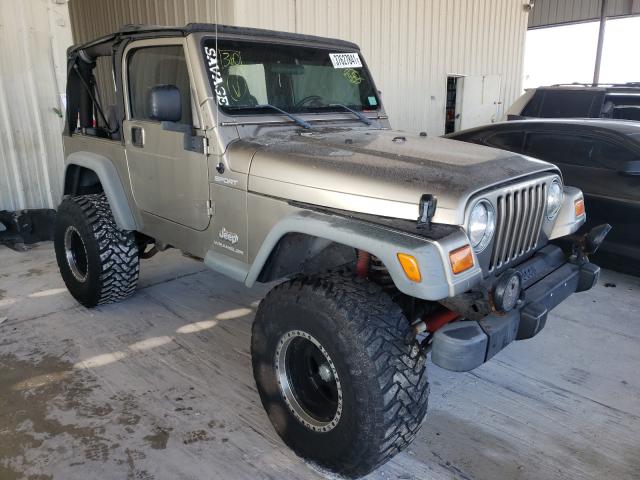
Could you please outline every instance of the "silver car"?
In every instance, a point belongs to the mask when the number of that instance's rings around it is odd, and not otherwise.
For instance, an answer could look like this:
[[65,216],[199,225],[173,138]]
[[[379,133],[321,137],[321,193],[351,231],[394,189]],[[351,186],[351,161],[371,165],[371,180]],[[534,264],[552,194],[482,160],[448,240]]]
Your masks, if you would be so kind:
[[357,45],[344,41],[289,33],[192,23],[184,27],[131,26],[90,43],[69,48],[64,196],[56,217],[55,244],[60,271],[71,294],[87,308],[126,298],[135,292],[140,260],[172,247],[202,259],[208,267],[250,287],[257,282],[279,282],[260,303],[252,330],[252,359],[257,388],[269,418],[285,442],[301,456],[342,475],[358,478],[382,464],[410,444],[425,419],[429,387],[425,367],[429,351],[435,364],[454,371],[469,371],[490,359],[512,341],[531,338],[543,328],[549,311],[571,294],[592,288],[600,270],[586,258],[606,236],[606,226],[592,231],[568,255],[549,241],[575,232],[586,221],[582,192],[563,183],[559,170],[551,164],[496,149],[391,130],[379,93]]

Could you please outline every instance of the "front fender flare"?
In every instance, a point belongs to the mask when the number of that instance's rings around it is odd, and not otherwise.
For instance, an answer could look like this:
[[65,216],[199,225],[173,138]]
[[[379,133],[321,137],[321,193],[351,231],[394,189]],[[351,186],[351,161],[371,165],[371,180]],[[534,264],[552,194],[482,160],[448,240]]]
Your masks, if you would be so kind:
[[104,156],[90,152],[82,152],[71,153],[67,158],[64,177],[66,180],[67,171],[72,164],[86,168],[95,172],[99,179],[110,206],[116,223],[119,228],[123,230],[137,230],[137,225],[126,196],[122,181],[115,166],[110,159]]
[[[468,239],[461,229],[437,241],[424,237],[356,219],[306,210],[301,210],[285,218],[276,224],[266,237],[244,279],[244,283],[249,287],[255,283],[272,250],[286,233],[303,233],[346,245],[369,252],[379,258],[387,268],[397,288],[408,295],[428,300],[439,300],[465,292],[481,281],[482,275],[477,258],[474,267],[458,275],[453,274],[449,264],[448,255],[450,251],[468,244]],[[413,255],[419,262],[422,274],[422,282],[413,282],[406,277],[396,255],[401,252]]]

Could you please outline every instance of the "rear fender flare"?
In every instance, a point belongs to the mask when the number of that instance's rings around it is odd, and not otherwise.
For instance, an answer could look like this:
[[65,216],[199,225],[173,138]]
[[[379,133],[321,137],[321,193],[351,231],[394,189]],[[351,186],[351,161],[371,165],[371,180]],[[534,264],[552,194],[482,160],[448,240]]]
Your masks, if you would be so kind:
[[93,171],[97,176],[101,184],[108,201],[117,226],[122,230],[137,230],[137,225],[128,201],[123,185],[122,181],[115,166],[110,159],[104,156],[90,152],[74,152],[68,156],[66,162],[64,178],[66,182],[68,169],[74,165],[80,166]]

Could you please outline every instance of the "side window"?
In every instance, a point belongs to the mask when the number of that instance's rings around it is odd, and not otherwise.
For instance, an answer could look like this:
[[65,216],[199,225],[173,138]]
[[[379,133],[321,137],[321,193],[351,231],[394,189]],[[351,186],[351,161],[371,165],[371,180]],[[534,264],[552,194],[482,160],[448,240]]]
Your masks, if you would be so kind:
[[524,141],[524,132],[505,132],[492,135],[485,139],[485,143],[490,146],[519,153],[522,153]]
[[539,117],[546,118],[586,118],[591,117],[592,109],[595,103],[602,100],[603,94],[599,92],[567,90],[559,90],[557,91],[546,91],[544,97],[544,101],[539,113]]
[[163,46],[143,47],[130,51],[128,58],[128,83],[131,118],[138,120],[151,120],[149,100],[149,96],[152,88],[159,85],[174,85],[180,90],[182,113],[180,123],[193,125],[191,92],[187,65],[183,48],[180,44]]
[[112,56],[104,56],[96,58],[96,66],[93,71],[95,79],[97,94],[107,121],[110,125],[104,125],[104,121],[101,115],[95,115],[96,124],[100,127],[114,129],[117,127],[115,110],[116,106],[116,94],[114,82],[114,77],[112,65]]
[[638,160],[639,156],[631,150],[615,143],[605,140],[597,141],[597,145],[592,156],[593,167],[597,168],[601,168],[619,171],[623,169],[626,162]]
[[525,107],[522,109],[521,115],[525,117],[539,117],[542,104],[544,100],[544,90],[536,90],[536,91]]
[[619,170],[623,168],[625,162],[635,160],[636,154],[622,146],[610,141],[594,137],[575,135],[544,133],[534,133],[527,135],[525,152],[529,155],[554,163],[612,170]]
[[608,95],[605,102],[606,110],[603,108],[603,116],[607,118],[635,120],[640,120],[640,95],[635,94],[631,95],[616,94],[614,95]]
[[557,133],[528,133],[525,145],[525,153],[533,157],[553,163],[558,163],[562,164],[588,166],[595,146],[595,141],[590,138],[576,135]]
[[617,119],[631,120],[640,121],[640,106],[634,105],[624,105],[613,107],[612,118]]

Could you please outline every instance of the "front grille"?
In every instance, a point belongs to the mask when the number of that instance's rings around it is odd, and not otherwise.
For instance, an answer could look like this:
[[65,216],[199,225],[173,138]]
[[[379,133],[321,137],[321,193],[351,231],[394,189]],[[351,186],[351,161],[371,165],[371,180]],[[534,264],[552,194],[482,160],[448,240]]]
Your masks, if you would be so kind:
[[497,219],[492,256],[489,270],[492,271],[505,265],[535,249],[539,238],[546,207],[546,183],[543,181],[532,185],[530,184],[498,196],[496,201],[497,213]]

